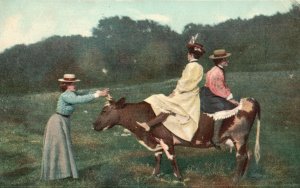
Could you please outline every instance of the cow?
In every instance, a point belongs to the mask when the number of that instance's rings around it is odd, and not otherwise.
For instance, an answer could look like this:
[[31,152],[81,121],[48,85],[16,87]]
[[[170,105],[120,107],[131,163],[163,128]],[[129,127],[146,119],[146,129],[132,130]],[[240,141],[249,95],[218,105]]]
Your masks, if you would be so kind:
[[[175,146],[181,146],[199,148],[199,149],[214,147],[214,146],[210,141],[213,135],[213,117],[201,112],[199,124],[198,128],[194,135],[193,139],[189,142],[178,137],[165,127],[161,123],[152,127],[150,131],[145,131],[145,129],[138,125],[137,122],[146,122],[154,118],[155,114],[150,105],[144,101],[136,103],[126,103],[125,98],[122,98],[117,101],[111,99],[104,107],[94,123],[93,127],[95,131],[102,131],[111,128],[116,125],[119,125],[127,129],[134,134],[138,141],[148,149],[154,153],[156,162],[153,172],[153,176],[158,176],[160,173],[161,160],[163,152],[165,152],[172,165],[174,174],[180,181],[182,179],[175,156]],[[233,182],[237,184],[245,172],[249,161],[248,140],[250,131],[257,116],[257,127],[255,149],[255,157],[257,164],[260,158],[260,148],[259,144],[260,126],[260,105],[254,98],[243,98],[241,101],[242,106],[235,115],[224,119],[219,135],[221,143],[228,143],[234,146],[236,151],[236,168],[233,178]]]

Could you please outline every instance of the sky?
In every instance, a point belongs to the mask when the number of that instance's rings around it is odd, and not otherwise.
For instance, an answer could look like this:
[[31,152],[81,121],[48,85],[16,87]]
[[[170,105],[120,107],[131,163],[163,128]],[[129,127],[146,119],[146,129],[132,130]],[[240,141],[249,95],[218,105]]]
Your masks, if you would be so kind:
[[284,13],[290,10],[292,2],[300,3],[300,0],[0,0],[0,53],[6,49],[18,44],[31,44],[55,35],[64,36],[78,35],[87,36],[92,36],[92,28],[96,27],[99,21],[104,18],[115,16],[128,16],[134,20],[138,20],[151,19],[163,25],[167,25],[176,32],[181,33],[185,25],[189,23],[214,25],[227,20],[236,18],[247,19],[253,18],[256,15],[264,15],[268,16],[278,13],[276,12]]

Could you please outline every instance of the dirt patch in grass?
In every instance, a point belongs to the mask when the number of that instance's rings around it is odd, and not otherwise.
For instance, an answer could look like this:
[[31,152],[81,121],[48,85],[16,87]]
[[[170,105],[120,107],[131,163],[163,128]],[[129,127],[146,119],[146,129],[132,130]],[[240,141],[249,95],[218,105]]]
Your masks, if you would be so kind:
[[277,178],[270,181],[274,181],[274,183],[278,183],[286,181],[291,173],[287,166],[285,165],[284,161],[281,160],[280,157],[275,156],[271,153],[266,153],[265,156],[266,154],[265,158],[268,159],[268,160],[263,163],[265,170],[268,176],[272,177],[276,177]]
[[147,152],[140,150],[142,151],[130,151],[121,153],[119,156],[116,156],[121,160],[125,160],[129,161],[133,158],[138,158],[145,157],[149,156],[149,152]]
[[198,174],[194,173],[189,173],[185,176],[187,177],[185,183],[188,187],[234,187],[234,185],[232,182],[231,176],[222,176],[216,175],[206,176],[202,176]]
[[151,167],[147,165],[137,164],[136,164],[129,166],[129,169],[128,169],[133,175],[138,177],[138,176],[142,177],[140,176],[151,176],[153,168],[154,167]]
[[32,157],[22,157],[22,158],[17,161],[17,162],[20,166],[30,164],[32,164],[38,161]]
[[74,132],[73,134],[72,132],[72,141],[73,145],[77,147],[81,147],[85,149],[90,149],[91,151],[95,149],[96,148],[102,148],[106,146],[99,140],[99,139],[91,137],[91,136]]
[[19,168],[12,171],[7,172],[0,174],[0,176],[12,178],[14,178],[26,175],[30,173],[36,169],[29,167],[21,167],[23,168]]
[[25,120],[26,122],[26,117],[29,113],[29,111],[25,109],[13,108],[8,108],[2,107],[1,111],[0,120],[1,121],[9,123],[18,124],[23,124]]

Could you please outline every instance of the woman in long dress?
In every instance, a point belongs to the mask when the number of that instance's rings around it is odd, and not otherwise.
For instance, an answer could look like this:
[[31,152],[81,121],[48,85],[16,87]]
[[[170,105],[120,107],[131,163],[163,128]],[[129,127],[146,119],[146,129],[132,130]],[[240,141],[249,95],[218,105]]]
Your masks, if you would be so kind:
[[76,78],[74,74],[65,74],[63,78],[59,79],[60,87],[63,92],[59,97],[57,104],[56,112],[49,119],[44,132],[43,153],[41,169],[41,180],[52,180],[65,178],[69,177],[78,178],[78,174],[73,154],[72,147],[70,128],[71,128],[70,115],[75,111],[74,104],[86,103],[102,96],[107,96],[110,89],[105,89],[101,91],[97,90],[95,93],[83,95],[76,95],[76,89],[75,82],[81,81]]
[[198,60],[205,52],[203,45],[195,42],[195,38],[191,38],[193,39],[188,43],[187,47],[188,51],[187,56],[188,62],[183,71],[181,77],[178,81],[176,87],[170,95],[166,96],[162,94],[153,95],[146,99],[145,98],[145,102],[149,103],[157,117],[147,122],[136,122],[141,126],[149,131],[150,127],[159,123],[162,122],[164,126],[177,136],[187,141],[191,141],[194,134],[197,129],[200,116],[200,107],[199,88],[198,83],[202,80],[203,74],[203,67],[199,64]]

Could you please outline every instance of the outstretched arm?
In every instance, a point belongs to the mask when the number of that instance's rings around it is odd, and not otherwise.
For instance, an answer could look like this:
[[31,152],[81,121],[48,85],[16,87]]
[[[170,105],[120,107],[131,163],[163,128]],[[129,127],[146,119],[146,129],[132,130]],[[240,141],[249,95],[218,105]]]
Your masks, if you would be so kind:
[[107,96],[109,92],[109,88],[102,90],[97,90],[94,94],[78,95],[77,95],[73,92],[67,92],[62,96],[63,100],[70,104],[77,104],[89,102],[96,98],[99,98],[101,96]]

